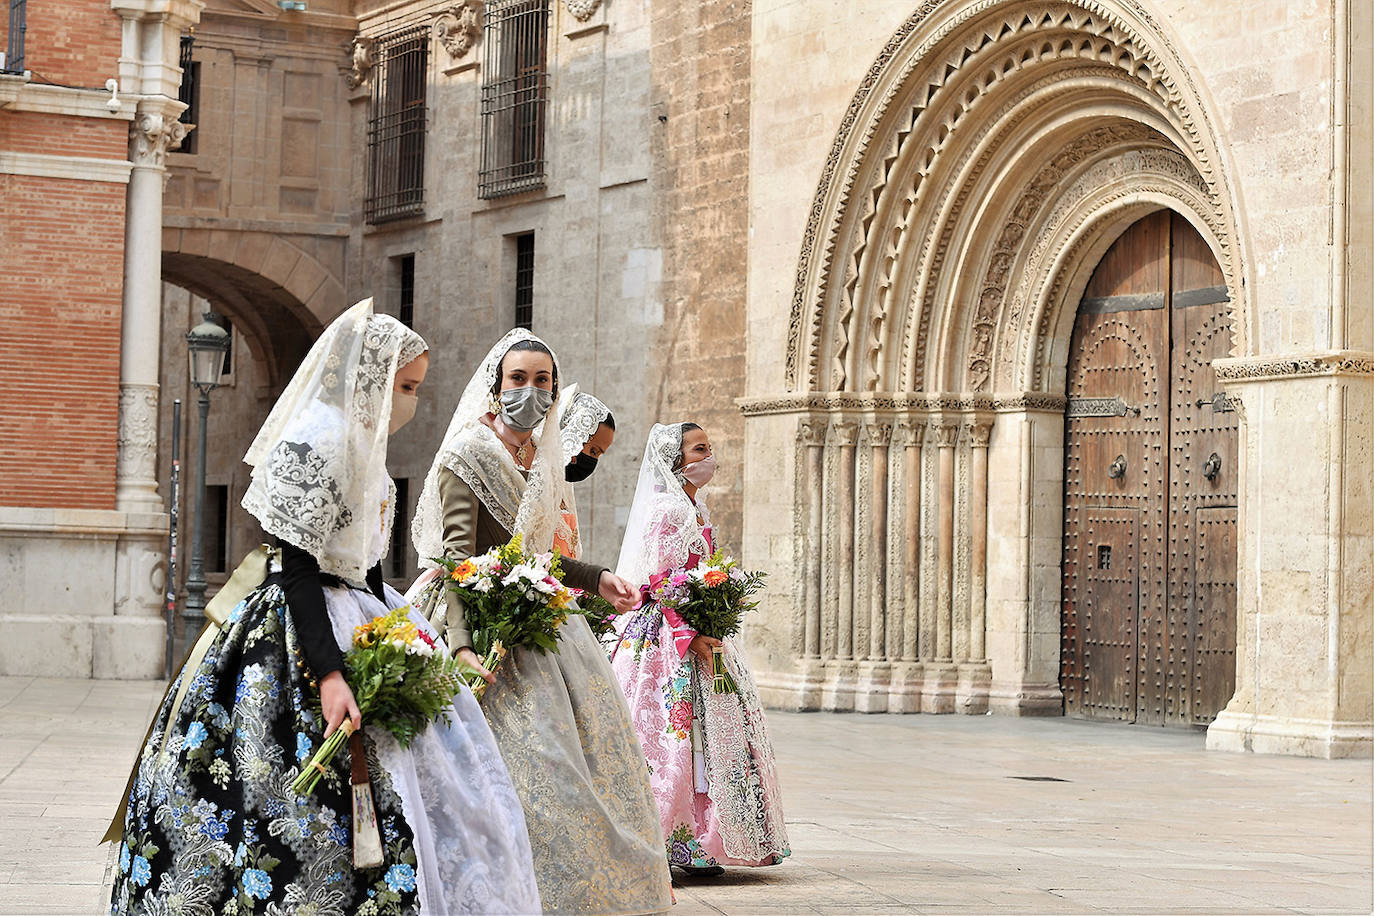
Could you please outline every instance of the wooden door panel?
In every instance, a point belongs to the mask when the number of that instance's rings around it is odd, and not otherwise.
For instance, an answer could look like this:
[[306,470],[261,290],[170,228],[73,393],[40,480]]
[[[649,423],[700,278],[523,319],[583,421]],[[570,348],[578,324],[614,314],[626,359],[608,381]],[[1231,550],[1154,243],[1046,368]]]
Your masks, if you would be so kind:
[[[1081,301],[1070,349],[1066,416],[1062,684],[1068,714],[1157,724],[1210,722],[1229,698],[1234,682],[1235,592],[1236,417],[1217,386],[1210,363],[1229,352],[1229,317],[1224,279],[1204,240],[1182,217],[1163,210],[1134,224],[1116,241],[1098,265]],[[1110,571],[1098,567],[1098,550],[1107,545],[1113,558]],[[1129,528],[1134,544],[1123,552],[1117,541]]]

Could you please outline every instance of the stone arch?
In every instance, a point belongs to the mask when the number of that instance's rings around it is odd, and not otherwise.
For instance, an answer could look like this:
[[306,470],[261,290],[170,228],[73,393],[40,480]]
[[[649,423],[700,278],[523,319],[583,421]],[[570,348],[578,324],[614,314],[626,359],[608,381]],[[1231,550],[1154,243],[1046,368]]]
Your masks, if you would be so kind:
[[1221,147],[1202,95],[1174,44],[1146,7],[1132,0],[1069,0],[1051,4],[987,0],[954,8],[928,1],[897,30],[866,75],[841,122],[811,207],[794,285],[785,379],[789,391],[1041,391],[1048,374],[1016,368],[1027,356],[1007,339],[1015,289],[996,282],[1011,250],[1064,207],[1061,194],[1079,173],[1104,159],[1147,150],[1171,151],[1196,190],[1186,209],[1203,225],[1233,292],[1233,352],[1243,352],[1248,319],[1236,200],[1221,164]]
[[213,302],[240,328],[256,361],[264,368],[268,390],[280,390],[326,324],[346,305],[342,283],[327,267],[289,240],[272,233],[169,228],[164,230],[163,279]]

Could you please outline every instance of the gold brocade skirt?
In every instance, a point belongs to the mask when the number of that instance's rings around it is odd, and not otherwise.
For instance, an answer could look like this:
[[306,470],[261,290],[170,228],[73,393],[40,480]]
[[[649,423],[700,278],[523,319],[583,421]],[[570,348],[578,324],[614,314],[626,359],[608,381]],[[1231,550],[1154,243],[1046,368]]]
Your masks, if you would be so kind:
[[[523,806],[530,837],[537,883],[545,913],[617,915],[666,912],[671,906],[670,882],[659,813],[650,788],[647,765],[631,722],[628,708],[605,654],[583,618],[575,615],[561,627],[558,654],[516,649],[501,664],[481,703]],[[443,609],[433,587],[416,603],[421,611]]]

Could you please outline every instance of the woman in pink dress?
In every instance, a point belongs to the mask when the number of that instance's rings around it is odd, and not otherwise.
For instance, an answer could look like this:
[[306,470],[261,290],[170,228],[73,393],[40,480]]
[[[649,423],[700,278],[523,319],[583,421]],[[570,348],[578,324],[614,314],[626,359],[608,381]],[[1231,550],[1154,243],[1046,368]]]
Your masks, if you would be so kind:
[[[755,683],[742,650],[735,637],[720,641],[698,634],[674,611],[647,599],[649,587],[676,569],[695,567],[715,550],[709,514],[699,492],[714,473],[715,462],[706,432],[694,423],[656,424],[650,432],[616,573],[644,592],[644,603],[615,622],[619,638],[611,648],[612,666],[628,699],[635,728],[650,768],[651,784],[660,812],[670,865],[692,874],[719,875],[725,866],[762,866],[778,864],[789,852],[773,753]],[[712,692],[711,647],[722,646],[725,664],[738,686],[738,693]]]

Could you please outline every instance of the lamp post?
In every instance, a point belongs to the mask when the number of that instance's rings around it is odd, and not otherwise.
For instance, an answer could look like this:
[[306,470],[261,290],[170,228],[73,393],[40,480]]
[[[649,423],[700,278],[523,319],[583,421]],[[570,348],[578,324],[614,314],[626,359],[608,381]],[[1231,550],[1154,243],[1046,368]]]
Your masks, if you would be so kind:
[[192,548],[186,584],[187,596],[183,609],[187,641],[202,617],[206,603],[205,594],[207,586],[203,568],[203,521],[206,487],[207,425],[211,392],[218,387],[225,355],[230,343],[229,333],[225,329],[210,321],[208,315],[186,335],[191,380],[198,391],[199,422],[197,468],[192,535]]

